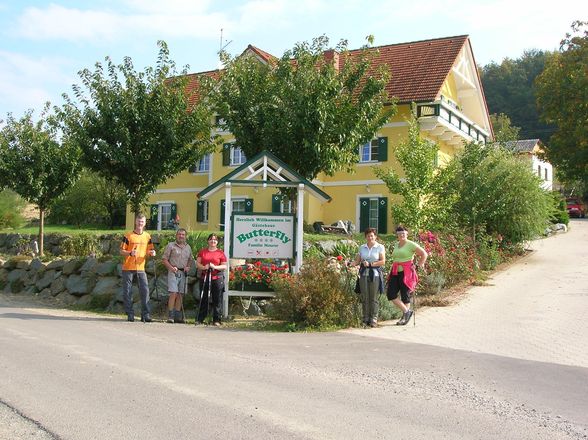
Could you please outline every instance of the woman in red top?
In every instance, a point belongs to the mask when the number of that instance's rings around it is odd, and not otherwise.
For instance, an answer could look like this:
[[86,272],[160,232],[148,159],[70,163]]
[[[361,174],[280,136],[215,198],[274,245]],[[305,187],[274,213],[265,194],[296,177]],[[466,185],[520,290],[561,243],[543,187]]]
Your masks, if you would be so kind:
[[213,315],[213,323],[216,327],[221,325],[222,305],[222,293],[224,289],[224,281],[222,271],[226,270],[227,266],[227,259],[223,251],[217,248],[218,242],[218,237],[215,233],[208,236],[208,247],[200,250],[196,259],[197,267],[202,272],[200,283],[201,286],[199,307],[197,311],[196,321],[196,325],[202,325],[208,313],[208,293],[210,292],[212,297]]

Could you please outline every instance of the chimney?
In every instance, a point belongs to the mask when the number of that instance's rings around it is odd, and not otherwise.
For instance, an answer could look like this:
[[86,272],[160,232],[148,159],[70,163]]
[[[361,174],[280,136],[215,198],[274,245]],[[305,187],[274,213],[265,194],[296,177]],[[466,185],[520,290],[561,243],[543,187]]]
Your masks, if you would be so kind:
[[339,52],[335,51],[334,49],[330,49],[324,52],[324,58],[326,63],[327,63],[331,62],[338,73],[339,69]]

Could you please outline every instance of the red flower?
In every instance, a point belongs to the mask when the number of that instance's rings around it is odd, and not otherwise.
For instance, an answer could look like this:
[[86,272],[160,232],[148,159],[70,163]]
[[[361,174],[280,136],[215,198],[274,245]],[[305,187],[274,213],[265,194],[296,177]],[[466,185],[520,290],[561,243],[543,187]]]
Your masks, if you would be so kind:
[[343,259],[344,258],[340,255],[338,255],[337,258],[338,261],[342,261]]

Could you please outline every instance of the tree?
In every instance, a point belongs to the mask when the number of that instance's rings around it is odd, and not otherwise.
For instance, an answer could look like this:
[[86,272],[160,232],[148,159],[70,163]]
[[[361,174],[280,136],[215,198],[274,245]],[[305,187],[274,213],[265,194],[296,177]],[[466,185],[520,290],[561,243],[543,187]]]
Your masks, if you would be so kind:
[[549,143],[545,145],[545,153],[548,160],[557,168],[559,173],[567,180],[580,179],[588,182],[588,30],[586,22],[575,21],[572,25],[572,34],[568,34],[561,42],[560,51],[554,54],[548,59],[545,69],[537,79],[536,83],[538,91],[537,102],[544,120],[549,123],[555,124],[557,128]]
[[170,60],[167,45],[160,40],[158,61],[155,68],[149,67],[143,72],[137,73],[130,58],[126,57],[121,65],[115,65],[109,57],[105,58],[106,67],[96,62],[94,73],[87,69],[78,72],[83,84],[73,86],[75,100],[64,94],[65,102],[61,114],[68,129],[68,133],[82,150],[84,165],[108,179],[113,179],[125,188],[127,200],[136,214],[149,196],[160,185],[214,149],[211,132],[213,118],[201,90],[198,99],[186,89],[187,80],[185,68],[178,76],[174,62]]
[[[218,80],[210,80],[207,85],[212,92],[215,109],[235,138],[236,143],[249,158],[264,150],[270,151],[307,179],[314,179],[320,172],[331,175],[340,170],[352,170],[358,159],[358,146],[372,139],[374,134],[395,111],[395,106],[387,101],[385,73],[370,68],[370,59],[367,49],[351,57],[346,41],[341,41],[333,52],[327,52],[329,40],[323,36],[308,42],[299,43],[280,58],[265,63],[252,56],[231,57],[222,53],[225,67]],[[337,59],[343,60],[342,67],[337,63]]]
[[509,117],[503,113],[497,114],[491,114],[490,119],[493,127],[494,135],[494,142],[503,146],[509,142],[516,142],[519,138],[520,128],[513,126]]
[[536,102],[536,90],[534,84],[535,79],[543,70],[549,52],[533,50],[525,51],[521,57],[516,59],[505,58],[500,64],[491,63],[481,68],[480,73],[488,106],[490,113],[499,114],[506,114],[511,120],[513,125],[520,127],[520,139],[528,139],[541,138],[546,144],[555,128],[551,125],[545,124],[540,120],[538,108]]
[[18,120],[9,114],[5,125],[0,132],[0,185],[12,189],[26,200],[37,205],[40,212],[39,221],[39,251],[42,256],[44,252],[43,234],[45,214],[55,200],[67,190],[78,177],[80,150],[65,137],[60,137],[59,124],[55,116],[48,113],[49,105],[47,105],[37,122],[32,121],[33,110],[29,110]]
[[529,167],[527,162],[503,148],[494,148],[470,142],[465,147],[464,151],[454,158],[448,166],[440,171],[439,181],[444,183],[435,187],[435,197],[448,207],[451,218],[457,225],[470,231],[475,241],[477,230],[491,235],[500,234],[509,242],[518,243],[534,238],[542,233],[553,214],[553,205],[550,194],[541,188],[541,180]]
[[108,180],[94,172],[83,170],[80,179],[57,200],[53,203],[49,218],[50,222],[64,222],[80,227],[84,224],[106,224],[112,229],[117,219],[123,218],[126,209],[124,188],[114,182]]
[[435,185],[436,163],[436,157],[439,149],[437,144],[421,137],[418,121],[413,117],[409,122],[408,139],[397,146],[393,152],[405,175],[403,176],[391,168],[385,169],[374,167],[373,169],[376,176],[383,180],[391,193],[402,196],[402,202],[392,204],[392,214],[395,222],[400,223],[417,232],[423,228],[430,228],[439,209],[435,206],[434,201],[431,197]]

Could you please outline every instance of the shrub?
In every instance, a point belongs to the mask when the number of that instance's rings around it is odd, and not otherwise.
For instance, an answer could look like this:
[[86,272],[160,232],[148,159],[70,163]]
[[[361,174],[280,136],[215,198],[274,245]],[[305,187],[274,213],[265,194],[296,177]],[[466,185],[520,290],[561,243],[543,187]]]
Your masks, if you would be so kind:
[[385,294],[379,295],[379,304],[378,321],[385,321],[400,318],[402,314],[398,308],[395,307],[391,301],[389,301]]
[[21,227],[25,222],[25,221],[21,213],[22,209],[25,207],[25,203],[22,198],[12,191],[8,190],[0,191],[0,228],[10,228],[15,229]]
[[444,286],[446,282],[445,276],[440,272],[432,272],[420,276],[420,281],[418,289],[418,293],[424,295],[435,295],[439,294],[441,290]]
[[490,235],[501,234],[508,242],[519,243],[535,238],[543,233],[553,213],[553,208],[550,195],[540,187],[542,182],[530,169],[527,162],[501,148],[470,143],[466,145],[464,151],[452,160],[451,164],[439,173],[444,176],[438,180],[444,183],[436,188],[436,197],[450,208],[451,216],[458,225],[471,232],[473,237],[480,228]]
[[552,223],[562,223],[568,226],[570,218],[567,210],[567,206],[565,198],[558,192],[555,191],[551,193],[553,200],[553,209],[554,213],[551,219]]
[[477,248],[480,267],[483,270],[492,270],[503,261],[501,253],[499,248],[502,240],[501,236],[494,237],[478,235],[478,248]]
[[313,328],[346,327],[357,324],[359,320],[357,295],[352,292],[355,281],[355,277],[351,272],[347,272],[342,265],[321,259],[309,260],[302,268],[300,272],[289,279],[279,279],[273,285],[276,292],[276,297],[269,312],[273,318],[290,322]]
[[448,233],[433,233],[428,231],[423,233],[419,234],[419,241],[429,255],[426,265],[427,273],[431,274],[436,273],[442,274],[448,286],[462,281],[471,279],[476,271],[479,267],[479,263],[474,242],[472,237],[466,235],[459,231]]
[[68,236],[62,241],[60,245],[64,255],[75,256],[79,257],[92,255],[95,256],[100,256],[101,252],[101,249],[98,237],[95,235],[87,233],[82,233],[71,236]]

